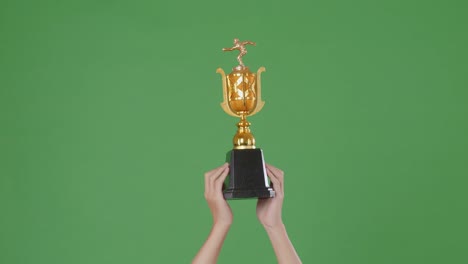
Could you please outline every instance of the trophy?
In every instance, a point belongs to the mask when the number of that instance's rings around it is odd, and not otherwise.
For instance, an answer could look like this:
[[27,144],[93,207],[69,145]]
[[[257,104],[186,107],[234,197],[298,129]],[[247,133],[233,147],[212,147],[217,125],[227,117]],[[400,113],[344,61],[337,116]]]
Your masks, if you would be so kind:
[[221,104],[222,109],[229,115],[240,118],[240,120],[237,125],[238,129],[233,139],[234,148],[227,153],[227,161],[230,165],[229,175],[226,179],[223,194],[225,199],[258,198],[269,198],[275,196],[275,192],[270,186],[266,171],[263,154],[262,150],[255,147],[255,140],[250,130],[250,124],[247,120],[247,116],[252,116],[260,111],[265,103],[261,99],[261,85],[260,76],[265,70],[264,66],[258,69],[256,74],[251,72],[248,67],[243,64],[242,57],[247,54],[246,45],[257,45],[253,42],[249,41],[239,41],[239,39],[234,39],[234,46],[230,48],[224,48],[223,51],[229,51],[238,50],[239,54],[237,58],[239,65],[233,68],[231,73],[227,74],[219,67],[216,72],[222,74],[223,92],[223,101]]

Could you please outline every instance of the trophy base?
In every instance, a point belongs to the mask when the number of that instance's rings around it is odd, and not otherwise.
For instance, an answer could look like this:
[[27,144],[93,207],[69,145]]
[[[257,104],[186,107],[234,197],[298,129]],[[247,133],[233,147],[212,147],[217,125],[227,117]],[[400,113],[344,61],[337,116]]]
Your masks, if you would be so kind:
[[270,198],[275,197],[275,191],[271,188],[264,188],[266,189],[250,190],[225,190],[223,193],[225,199],[238,199],[257,198]]
[[270,198],[275,196],[275,192],[269,185],[269,180],[266,172],[262,149],[233,149],[227,153],[227,160],[230,168],[229,175],[226,179],[225,184],[226,188],[223,193],[225,199],[263,198]]

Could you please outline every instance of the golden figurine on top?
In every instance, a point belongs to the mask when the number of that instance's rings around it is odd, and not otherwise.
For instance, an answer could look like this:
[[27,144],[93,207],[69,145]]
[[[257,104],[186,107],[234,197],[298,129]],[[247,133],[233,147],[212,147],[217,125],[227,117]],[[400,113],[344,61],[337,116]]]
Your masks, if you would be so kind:
[[225,48],[221,49],[224,51],[228,51],[239,50],[239,54],[237,58],[238,62],[239,62],[239,66],[244,67],[244,65],[242,59],[242,58],[247,52],[245,45],[251,45],[256,46],[256,43],[251,41],[244,41],[240,42],[239,39],[235,38],[234,41],[234,46],[230,48]]
[[250,124],[246,118],[255,114],[261,110],[265,102],[261,100],[261,85],[260,76],[265,70],[264,66],[258,69],[256,74],[251,72],[243,63],[242,58],[247,52],[245,45],[256,45],[256,43],[249,41],[240,41],[236,38],[234,41],[234,46],[230,48],[223,48],[223,51],[229,51],[238,50],[239,54],[237,58],[239,65],[233,68],[231,73],[227,74],[219,67],[216,72],[222,74],[223,92],[223,101],[220,105],[226,113],[232,116],[240,117],[240,121],[237,125],[238,129],[233,139],[234,149],[255,149],[255,140],[249,128]]

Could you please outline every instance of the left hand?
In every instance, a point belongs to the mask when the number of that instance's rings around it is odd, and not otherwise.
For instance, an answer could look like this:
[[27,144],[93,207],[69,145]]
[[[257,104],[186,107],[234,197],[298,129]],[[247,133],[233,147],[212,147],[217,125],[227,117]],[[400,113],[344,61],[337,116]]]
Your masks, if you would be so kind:
[[229,172],[229,164],[225,162],[225,164],[217,168],[205,173],[205,198],[211,211],[213,218],[213,224],[231,225],[233,218],[231,209],[226,201],[223,196],[222,189],[223,183]]
[[226,162],[224,165],[205,173],[205,197],[213,217],[213,225],[210,234],[200,250],[194,258],[191,264],[214,264],[216,263],[222,246],[231,224],[233,216],[230,207],[223,197],[222,188],[224,181],[229,171],[229,166]]

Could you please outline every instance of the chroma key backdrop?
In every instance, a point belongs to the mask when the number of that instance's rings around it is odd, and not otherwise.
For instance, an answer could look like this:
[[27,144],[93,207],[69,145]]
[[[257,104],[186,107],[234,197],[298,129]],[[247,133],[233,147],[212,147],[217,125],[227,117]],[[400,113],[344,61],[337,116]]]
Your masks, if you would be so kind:
[[[231,46],[234,38],[255,41],[242,60],[252,69],[267,68],[262,75],[262,95],[265,105],[261,112],[249,119],[257,146],[263,149],[266,162],[285,170],[285,198],[283,217],[291,240],[304,263],[339,264],[468,264],[468,2],[454,0],[318,1],[215,1],[103,0],[61,1],[1,0],[0,5],[0,264],[102,264],[189,263],[209,234],[212,219],[204,198],[203,173],[224,163],[226,152],[232,149],[232,140],[238,119],[223,113],[221,76],[214,71],[220,67],[228,72],[237,64],[235,52],[222,52],[222,48]],[[219,263],[277,263],[266,233],[255,216],[255,200],[229,201],[235,217],[219,258]]]

